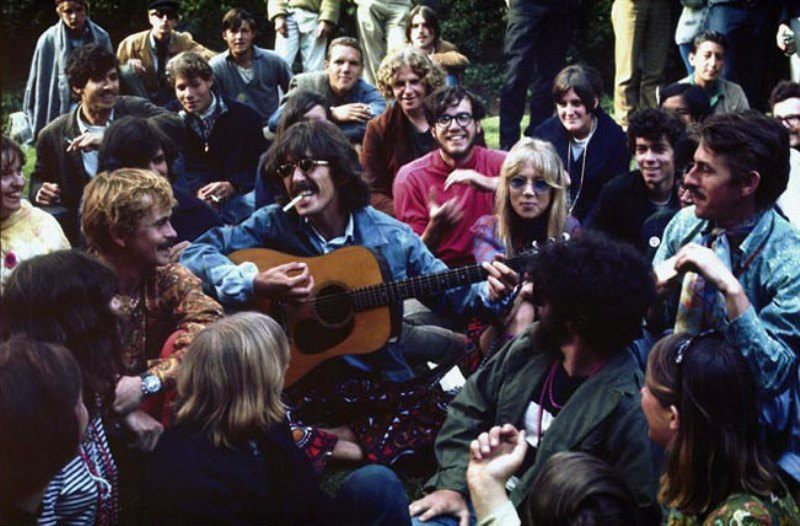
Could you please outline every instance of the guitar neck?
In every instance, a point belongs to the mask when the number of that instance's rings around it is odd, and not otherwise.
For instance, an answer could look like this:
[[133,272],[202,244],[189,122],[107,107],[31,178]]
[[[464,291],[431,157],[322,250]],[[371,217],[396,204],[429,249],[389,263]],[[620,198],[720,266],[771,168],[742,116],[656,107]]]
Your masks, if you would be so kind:
[[[445,271],[440,273],[403,280],[379,284],[352,290],[350,295],[356,310],[361,311],[373,309],[410,298],[430,297],[444,292],[450,289],[471,284],[485,280],[488,274],[479,263]],[[525,261],[528,253],[502,261],[508,266],[516,271],[520,270]]]

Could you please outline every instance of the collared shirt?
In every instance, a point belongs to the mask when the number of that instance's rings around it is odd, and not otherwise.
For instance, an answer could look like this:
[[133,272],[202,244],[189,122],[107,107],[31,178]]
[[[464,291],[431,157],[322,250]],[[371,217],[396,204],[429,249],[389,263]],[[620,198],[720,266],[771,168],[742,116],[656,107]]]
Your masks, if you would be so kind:
[[[736,318],[724,320],[719,328],[728,342],[735,346],[749,362],[760,388],[767,393],[779,393],[785,389],[796,370],[796,358],[794,349],[800,349],[800,233],[795,229],[773,209],[769,209],[761,217],[751,232],[733,252],[732,260],[742,262],[736,267],[743,267],[738,277],[751,306]],[[653,260],[654,267],[674,255],[685,245],[691,242],[699,243],[708,226],[708,221],[696,218],[694,205],[680,211],[667,226],[662,243]],[[678,307],[670,304],[667,311],[669,327]]]
[[306,219],[306,223],[310,228],[313,235],[310,238],[312,242],[321,253],[326,254],[345,246],[352,245],[354,241],[354,223],[352,213],[350,215],[343,235],[327,240],[314,226],[311,222]]
[[[746,96],[741,86],[733,82],[721,78],[716,80],[712,90],[706,90],[710,100],[710,105],[712,109],[712,113],[717,114],[743,111],[749,109],[749,104]],[[681,80],[680,83],[696,85],[694,73]]]
[[[106,128],[110,125],[114,118],[114,109],[112,108],[111,112],[105,124],[100,126],[90,124],[84,121],[80,104],[77,109],[77,122],[81,134],[87,133],[98,133],[103,135]],[[94,178],[97,174],[99,158],[99,149],[92,149],[87,151],[83,150],[81,152],[82,160],[85,171],[90,178]]]

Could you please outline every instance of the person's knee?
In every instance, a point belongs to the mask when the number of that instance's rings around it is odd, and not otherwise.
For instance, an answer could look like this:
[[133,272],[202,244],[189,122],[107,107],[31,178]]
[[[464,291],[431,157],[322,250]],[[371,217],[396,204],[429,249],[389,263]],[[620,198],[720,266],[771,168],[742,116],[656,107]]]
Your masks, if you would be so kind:
[[361,499],[371,499],[388,494],[395,495],[399,493],[405,493],[402,483],[396,474],[390,469],[384,466],[378,465],[368,465],[357,470],[348,477],[343,484],[343,488],[346,487],[351,490],[356,490]]

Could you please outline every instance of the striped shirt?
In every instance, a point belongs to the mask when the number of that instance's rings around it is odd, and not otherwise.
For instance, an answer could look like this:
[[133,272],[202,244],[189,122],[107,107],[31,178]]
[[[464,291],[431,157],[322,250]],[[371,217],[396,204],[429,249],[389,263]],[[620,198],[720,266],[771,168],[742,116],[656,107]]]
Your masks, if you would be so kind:
[[90,422],[85,435],[80,444],[79,454],[67,463],[50,482],[45,492],[42,502],[42,511],[38,522],[39,526],[75,526],[112,524],[116,522],[118,494],[117,468],[109,447],[103,423],[100,417],[96,417]]

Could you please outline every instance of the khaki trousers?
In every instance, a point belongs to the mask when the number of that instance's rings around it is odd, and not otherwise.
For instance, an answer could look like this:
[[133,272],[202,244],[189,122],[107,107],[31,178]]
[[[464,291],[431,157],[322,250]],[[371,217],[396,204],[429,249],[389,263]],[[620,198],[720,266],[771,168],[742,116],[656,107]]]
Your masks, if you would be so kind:
[[627,126],[629,115],[639,107],[657,107],[656,89],[662,81],[662,76],[669,48],[672,40],[671,15],[671,0],[614,0],[611,12],[612,25],[615,37],[615,81],[614,98],[615,118],[622,126]]

